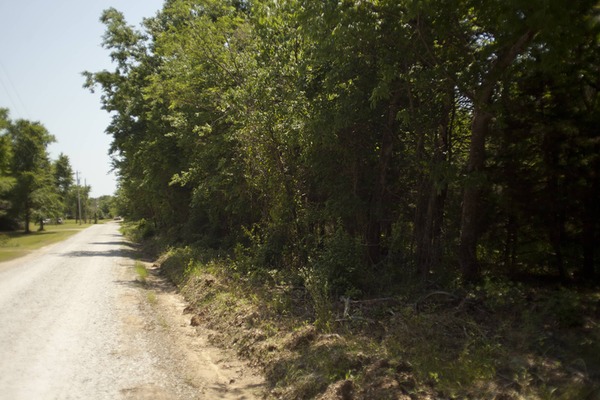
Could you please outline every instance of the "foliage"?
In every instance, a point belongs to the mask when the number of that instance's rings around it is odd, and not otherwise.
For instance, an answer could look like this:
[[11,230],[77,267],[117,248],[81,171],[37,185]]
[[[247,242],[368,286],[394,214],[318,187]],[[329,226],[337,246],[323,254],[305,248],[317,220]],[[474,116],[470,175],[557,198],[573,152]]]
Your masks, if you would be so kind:
[[[600,178],[599,10],[595,1],[432,1],[394,0],[360,1],[259,0],[255,1],[171,0],[139,29],[129,26],[118,10],[108,9],[101,17],[107,28],[103,43],[115,64],[114,70],[86,74],[86,87],[103,92],[103,107],[114,116],[106,132],[113,137],[112,152],[120,186],[116,202],[119,212],[138,225],[138,236],[168,245],[163,267],[216,328],[227,332],[231,325],[248,327],[246,335],[232,339],[245,355],[255,355],[273,383],[276,397],[314,397],[336,380],[352,381],[365,398],[397,398],[399,393],[432,398],[557,397],[591,393],[596,387],[597,360],[595,303],[587,288],[598,284],[598,242],[600,231]],[[367,298],[390,301],[393,306],[371,306]],[[357,310],[343,313],[339,297]],[[423,295],[433,287],[440,296]],[[296,389],[277,388],[290,383]]]
[[328,331],[330,328],[333,321],[332,306],[329,294],[329,283],[325,274],[324,271],[315,267],[310,268],[306,268],[300,271],[300,275],[303,280],[306,289],[312,301],[315,315],[315,324],[318,329]]
[[[526,289],[540,281],[597,285],[599,260],[596,245],[600,235],[599,78],[600,45],[597,1],[496,1],[462,0],[457,2],[398,0],[358,1],[259,0],[255,1],[171,0],[139,29],[128,25],[120,11],[107,9],[100,18],[107,28],[102,42],[115,64],[113,71],[84,72],[88,89],[102,91],[102,106],[114,116],[106,132],[114,138],[111,150],[120,185],[115,207],[126,217],[139,223],[139,237],[156,235],[170,245],[187,247],[182,275],[195,268],[194,257],[207,253],[230,257],[231,279],[303,290],[319,329],[331,330],[335,300],[341,296],[353,298],[407,296],[432,287],[460,290],[482,300],[485,308],[499,312],[524,306]],[[450,359],[416,357],[424,365],[433,364],[430,378],[450,387],[485,380],[494,374],[493,357],[503,355],[496,338],[478,341],[477,321],[466,317],[447,326],[455,336],[466,335],[465,341],[449,353],[463,365],[456,378],[440,367]],[[571,318],[580,298],[559,292],[555,297],[553,326],[565,328],[584,324],[581,318]],[[446,321],[411,315],[411,321],[420,330],[432,329]]]
[[29,233],[30,222],[40,223],[40,230],[44,230],[44,221],[49,219],[55,221],[72,216],[79,216],[77,204],[77,191],[84,192],[84,210],[89,210],[86,194],[91,189],[73,185],[73,171],[68,156],[61,153],[55,161],[50,160],[47,148],[55,139],[41,123],[24,120],[11,121],[7,109],[0,109],[0,230],[14,230],[21,226]]
[[[55,213],[58,205],[55,189],[52,181],[51,170],[46,147],[55,140],[40,123],[23,120],[17,120],[9,126],[8,133],[11,143],[11,152],[10,167],[11,175],[14,179],[14,185],[11,189],[9,197],[11,201],[11,213],[21,218],[24,223],[26,233],[29,233],[29,223],[33,220],[37,221]],[[44,229],[42,224],[39,229]]]
[[109,9],[101,17],[107,28],[103,43],[115,64],[115,71],[85,72],[87,88],[103,91],[103,107],[114,114],[107,132],[113,136],[112,153],[120,178],[119,211],[133,219],[141,219],[174,236],[173,240],[225,249],[236,249],[258,275],[274,270],[296,275],[305,268],[323,269],[331,292],[367,293],[380,286],[373,277],[420,273],[423,280],[461,278],[465,282],[479,280],[490,269],[511,276],[531,272],[560,275],[565,280],[577,275],[595,276],[598,262],[593,246],[598,237],[597,120],[598,116],[597,61],[599,56],[597,12],[592,1],[579,2],[577,8],[564,4],[462,1],[455,5],[406,1],[360,2],[257,1],[253,3],[173,0],[156,16],[146,20],[141,30],[128,25],[120,11]]

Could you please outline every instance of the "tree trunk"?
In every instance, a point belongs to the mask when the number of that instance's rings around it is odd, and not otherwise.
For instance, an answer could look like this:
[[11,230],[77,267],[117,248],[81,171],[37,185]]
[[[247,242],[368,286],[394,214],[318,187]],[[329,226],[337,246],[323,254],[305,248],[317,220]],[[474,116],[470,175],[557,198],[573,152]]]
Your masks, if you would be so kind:
[[565,240],[564,213],[560,212],[554,216],[554,223],[550,233],[551,238],[551,242],[555,255],[554,260],[556,268],[559,274],[560,280],[564,282],[568,281],[568,277],[566,269],[565,269],[563,252],[562,249],[563,241]]
[[30,228],[31,217],[31,213],[29,205],[27,203],[25,210],[25,233],[27,234],[31,233]]
[[581,271],[584,279],[592,281],[596,279],[595,262],[595,251],[597,240],[597,232],[598,222],[600,218],[600,206],[597,204],[600,197],[600,179],[596,174],[591,189],[587,196],[583,218],[582,240],[581,241],[583,253],[583,262]]
[[582,234],[583,236],[582,242],[583,254],[582,275],[584,279],[592,281],[594,280],[596,275],[595,270],[594,262],[595,254],[595,246],[594,223],[591,221],[585,221]]
[[509,214],[507,218],[506,227],[506,235],[504,247],[504,266],[507,272],[510,276],[514,276],[516,272],[515,270],[516,264],[516,252],[518,240],[518,229],[517,218],[513,214]]
[[[419,197],[415,219],[416,254],[417,270],[424,279],[441,260],[441,237],[445,203],[449,183],[436,181],[436,176],[426,176],[422,176],[422,184],[419,190],[424,192]],[[453,97],[450,91],[445,104],[445,108],[438,127],[438,131],[435,138],[432,163],[434,167],[429,170],[435,170],[437,166],[448,160],[450,147],[450,139],[451,122],[450,118],[454,105]],[[418,159],[420,162],[424,158],[423,135],[421,135],[418,151]]]
[[468,282],[476,281],[480,278],[481,269],[477,255],[477,246],[480,233],[480,219],[481,200],[483,189],[483,182],[485,178],[483,171],[485,162],[485,141],[492,116],[488,110],[486,106],[476,106],[473,119],[467,173],[467,179],[464,189],[462,211],[459,256],[463,278]]
[[474,105],[473,118],[471,128],[471,140],[466,172],[466,179],[463,197],[459,254],[459,259],[463,277],[468,283],[480,279],[481,269],[477,254],[477,246],[480,233],[481,209],[481,204],[485,178],[484,172],[485,160],[485,143],[491,121],[493,116],[490,109],[493,102],[493,95],[495,87],[502,75],[533,39],[535,35],[534,31],[528,30],[509,45],[499,52],[497,58],[475,92],[470,95]]
[[381,243],[381,234],[387,230],[384,221],[387,207],[386,200],[387,181],[388,165],[392,155],[393,143],[391,132],[384,132],[383,134],[378,173],[378,177],[375,186],[372,201],[371,209],[367,231],[367,242],[369,259],[372,264],[377,264],[381,259],[382,254]]
[[425,279],[429,271],[428,258],[429,249],[427,237],[427,212],[429,200],[431,193],[431,179],[423,171],[421,166],[424,162],[425,154],[424,146],[425,138],[425,133],[421,128],[417,130],[418,137],[417,142],[416,159],[416,163],[419,168],[417,174],[417,181],[421,183],[418,186],[414,220],[413,237],[417,272]]
[[393,97],[389,105],[388,110],[387,123],[382,132],[380,153],[378,165],[378,173],[372,197],[369,219],[366,235],[369,259],[372,264],[376,264],[381,261],[383,253],[381,246],[381,241],[382,235],[390,231],[390,226],[391,222],[386,215],[388,211],[387,180],[389,165],[393,155],[394,135],[396,128],[396,115],[398,111],[398,105],[402,93],[399,89]]

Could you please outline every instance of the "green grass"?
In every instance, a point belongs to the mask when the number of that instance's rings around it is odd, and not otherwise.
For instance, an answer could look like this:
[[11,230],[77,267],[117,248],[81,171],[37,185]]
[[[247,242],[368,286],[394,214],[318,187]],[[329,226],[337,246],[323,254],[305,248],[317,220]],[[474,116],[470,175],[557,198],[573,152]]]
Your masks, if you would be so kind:
[[139,261],[136,261],[134,266],[137,273],[142,283],[146,283],[146,280],[148,276],[148,272],[143,263]]
[[147,299],[149,304],[150,304],[153,306],[155,306],[158,302],[157,296],[155,291],[151,290],[148,290],[146,294]]
[[74,220],[69,220],[65,223],[60,225],[45,225],[45,230],[41,232],[37,231],[38,226],[30,225],[31,233],[25,235],[22,231],[12,232],[0,232],[0,262],[7,261],[24,256],[33,251],[38,249],[64,240],[82,230],[92,225],[89,224],[76,224]]

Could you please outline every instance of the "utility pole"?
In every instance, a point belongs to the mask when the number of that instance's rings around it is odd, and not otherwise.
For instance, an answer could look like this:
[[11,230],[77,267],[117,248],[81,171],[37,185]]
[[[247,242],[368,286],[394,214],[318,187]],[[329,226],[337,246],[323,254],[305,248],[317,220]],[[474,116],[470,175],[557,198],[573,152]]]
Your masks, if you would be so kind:
[[84,222],[87,223],[89,222],[88,207],[88,196],[89,192],[87,186],[87,181],[84,177],[84,186],[86,195],[85,198],[85,204],[84,209],[85,217]]
[[79,224],[81,225],[82,224],[81,217],[81,205],[80,192],[80,188],[79,171],[76,171],[77,189],[78,207]]

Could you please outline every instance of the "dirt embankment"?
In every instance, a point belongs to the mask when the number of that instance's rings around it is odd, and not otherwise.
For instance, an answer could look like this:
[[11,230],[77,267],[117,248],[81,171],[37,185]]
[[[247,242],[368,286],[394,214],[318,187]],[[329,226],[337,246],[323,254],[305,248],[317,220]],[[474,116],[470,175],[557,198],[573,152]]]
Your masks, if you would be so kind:
[[[211,344],[208,337],[217,333],[191,323],[187,303],[177,291],[174,285],[165,278],[160,276],[156,266],[151,264],[144,265],[149,274],[136,277],[143,295],[140,304],[144,317],[144,329],[148,341],[156,354],[161,354],[163,364],[171,365],[190,387],[194,388],[194,398],[203,399],[211,398],[228,400],[251,399],[261,399],[265,390],[265,383],[261,374],[250,366],[247,361],[242,361],[233,350]],[[131,398],[139,398],[134,391]],[[158,397],[149,396],[153,399]]]
[[329,304],[327,323],[319,322],[315,303],[306,289],[291,286],[257,283],[235,274],[229,266],[214,261],[192,264],[183,251],[171,253],[158,260],[155,268],[176,281],[187,302],[187,323],[193,325],[214,345],[234,351],[247,360],[256,371],[262,371],[266,380],[266,397],[276,399],[319,399],[323,400],[394,399],[408,400],[457,398],[509,400],[532,399],[600,399],[600,294],[592,289],[582,292],[560,288],[530,288],[507,282],[489,282],[479,292],[457,293],[434,291],[422,293],[413,298],[397,297],[361,301],[349,299]]

